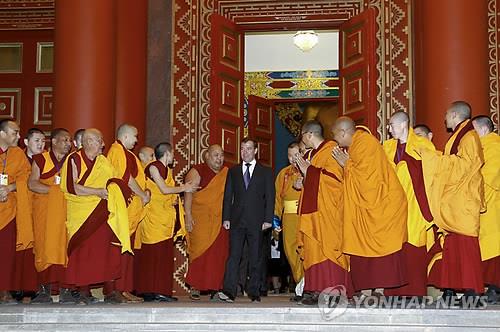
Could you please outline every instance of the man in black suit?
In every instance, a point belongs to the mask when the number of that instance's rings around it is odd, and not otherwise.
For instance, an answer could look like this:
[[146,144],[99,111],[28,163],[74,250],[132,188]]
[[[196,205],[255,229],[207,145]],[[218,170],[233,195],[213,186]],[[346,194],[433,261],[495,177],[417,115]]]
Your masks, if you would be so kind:
[[256,142],[248,137],[242,141],[240,151],[243,162],[231,168],[228,173],[226,181],[223,206],[223,227],[230,230],[230,251],[226,266],[223,291],[219,293],[219,299],[228,302],[233,302],[236,295],[240,261],[245,240],[247,240],[248,247],[249,275],[248,295],[252,301],[260,302],[260,285],[261,281],[260,272],[260,256],[268,253],[262,253],[262,231],[271,227],[274,209],[274,185],[272,169],[259,164],[255,159],[257,152]]

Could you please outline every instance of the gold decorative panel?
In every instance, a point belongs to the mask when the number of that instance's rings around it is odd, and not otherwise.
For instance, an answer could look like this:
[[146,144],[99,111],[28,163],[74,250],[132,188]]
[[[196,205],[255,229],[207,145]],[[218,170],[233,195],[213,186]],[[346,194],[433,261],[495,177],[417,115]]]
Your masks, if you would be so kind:
[[22,65],[23,43],[0,43],[0,73],[22,73]]
[[36,73],[53,73],[54,55],[54,42],[37,42],[37,54]]

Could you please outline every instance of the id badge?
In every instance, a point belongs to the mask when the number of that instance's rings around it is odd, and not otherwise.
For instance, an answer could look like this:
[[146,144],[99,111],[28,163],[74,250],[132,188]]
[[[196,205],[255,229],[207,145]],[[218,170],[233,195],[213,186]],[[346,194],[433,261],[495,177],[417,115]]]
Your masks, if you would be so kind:
[[8,185],[8,174],[0,174],[0,185],[6,185],[4,186]]
[[56,175],[54,181],[54,182],[56,185],[60,185],[61,181],[61,177],[58,175]]

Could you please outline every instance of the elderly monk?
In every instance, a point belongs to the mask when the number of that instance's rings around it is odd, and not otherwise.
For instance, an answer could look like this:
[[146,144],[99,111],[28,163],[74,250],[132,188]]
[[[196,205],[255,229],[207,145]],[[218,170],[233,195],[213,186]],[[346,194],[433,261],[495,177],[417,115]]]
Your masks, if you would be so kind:
[[105,303],[123,303],[127,302],[120,292],[115,290],[115,280],[121,276],[120,258],[122,253],[131,251],[127,206],[132,194],[126,183],[119,179],[113,179],[114,171],[113,167],[106,157],[102,155],[104,144],[101,132],[94,128],[85,130],[82,139],[82,149],[70,154],[64,163],[61,173],[61,188],[65,195],[67,203],[68,264],[66,272],[66,283],[80,287],[80,304],[90,304],[97,301],[89,293],[89,285],[104,283]]
[[301,304],[312,305],[317,303],[319,294],[324,288],[342,285],[347,288],[350,295],[352,289],[349,276],[349,258],[342,253],[342,169],[331,157],[331,151],[337,145],[332,141],[325,141],[323,134],[323,128],[319,122],[312,120],[305,123],[302,128],[302,140],[307,148],[311,148],[310,159],[306,160],[299,154],[295,154],[295,162],[304,176],[299,213],[300,217],[298,228],[303,244],[305,291],[313,295],[303,299]]
[[[299,201],[301,193],[303,177],[295,162],[295,157],[300,154],[299,143],[293,142],[288,145],[287,153],[290,164],[281,170],[278,174],[275,181],[275,209],[274,214],[280,225],[272,225],[279,226],[278,230],[283,230],[283,246],[295,283],[299,283],[303,277],[304,273],[303,263],[298,251],[299,249],[299,244],[297,236],[299,220],[298,209]],[[302,294],[297,294],[293,299],[300,300],[297,296]]]
[[33,193],[33,225],[35,236],[35,267],[38,272],[39,286],[39,291],[31,303],[36,304],[52,303],[51,291],[53,284],[60,287],[59,303],[76,303],[69,288],[65,283],[65,268],[67,264],[67,257],[66,246],[67,242],[66,219],[66,201],[60,187],[61,177],[60,171],[71,149],[71,137],[68,131],[62,128],[58,128],[51,131],[51,150],[34,156],[31,174],[29,180],[29,187]]
[[[33,246],[34,242],[32,210],[32,195],[27,186],[18,186],[16,191],[17,205],[18,206],[16,215],[17,235],[16,258],[16,266],[14,280],[14,289],[19,290],[15,297],[20,300],[24,297],[35,293],[38,287],[37,272],[35,268],[35,259]],[[25,146],[25,154],[31,166],[33,160],[33,156],[43,152],[45,145],[45,135],[39,128],[32,128],[28,130],[26,137],[23,141]]]
[[152,147],[148,146],[144,146],[140,148],[138,155],[139,158],[144,169],[150,162],[155,161],[154,150]]
[[408,283],[405,269],[402,248],[407,239],[407,199],[405,193],[378,140],[364,126],[356,127],[352,119],[348,117],[339,117],[333,128],[334,138],[340,146],[333,149],[332,156],[344,170],[343,186],[344,200],[344,227],[343,252],[350,255],[351,276],[355,290],[362,290],[362,295],[369,295],[371,290],[376,289],[375,295],[380,295],[384,288],[399,287]]
[[226,261],[228,256],[229,244],[228,231],[223,228],[221,223],[223,198],[226,179],[228,168],[224,166],[224,153],[220,145],[211,145],[208,149],[204,163],[196,165],[186,174],[185,181],[193,183],[201,189],[195,193],[185,193],[185,220],[188,233],[188,244],[189,264],[186,282],[191,288],[190,298],[194,300],[200,300],[200,291],[210,291],[210,298],[213,299],[215,294],[222,289]]
[[483,153],[479,137],[470,121],[471,111],[470,105],[462,101],[458,101],[451,104],[446,113],[446,126],[454,132],[446,144],[443,154],[423,148],[420,149],[429,202],[435,225],[440,228],[436,231],[437,240],[434,246],[442,247],[442,251],[438,252],[431,261],[428,280],[431,285],[444,289],[443,298],[446,303],[452,303],[456,291],[465,291],[462,301],[474,298],[484,290],[479,242],[480,213],[484,208],[484,189],[481,168],[484,162]]
[[429,139],[416,135],[409,125],[409,118],[407,113],[400,111],[393,114],[389,121],[389,131],[393,138],[384,142],[383,147],[390,163],[395,170],[398,178],[406,194],[408,205],[407,227],[408,231],[408,240],[403,246],[403,256],[406,262],[408,285],[385,291],[385,295],[416,296],[427,296],[427,268],[428,264],[427,253],[427,230],[431,228],[432,217],[426,192],[420,156],[414,151],[422,147],[434,150],[434,146]]
[[[16,252],[16,217],[17,203],[15,191],[17,186],[27,186],[27,181],[30,170],[30,165],[24,153],[17,145],[19,138],[19,127],[14,121],[8,120],[2,120],[0,123],[0,159],[1,161],[0,178],[0,260],[2,263],[2,268],[0,274],[0,305],[17,304],[8,291],[13,289]],[[19,243],[17,244],[29,248],[29,243]]]
[[[183,206],[179,201],[179,192],[193,192],[196,186],[189,182],[176,187],[172,171],[168,166],[173,163],[173,149],[169,143],[160,143],[155,148],[155,154],[157,161],[151,163],[147,166],[145,171],[147,179],[146,186],[151,192],[151,201],[146,207],[146,216],[139,226],[137,233],[136,249],[141,249],[136,252],[136,267],[137,271],[136,292],[142,296],[146,302],[172,302],[178,299],[172,296],[174,257],[174,242],[177,237],[185,235],[184,214]],[[176,234],[175,230],[177,216],[180,221],[180,228]],[[175,210],[178,203],[179,213]]]
[[[138,131],[134,126],[127,124],[122,124],[117,130],[117,135],[116,140],[111,146],[106,156],[115,169],[114,177],[122,179],[127,184],[134,194],[128,207],[129,227],[131,243],[133,243],[138,225],[144,219],[145,213],[143,206],[150,202],[150,192],[146,190],[146,179],[142,165],[140,161],[131,150],[132,150],[137,142]],[[125,252],[122,256],[122,260],[121,264],[122,270],[121,278],[116,281],[116,287],[129,302],[134,303],[143,301],[142,299],[131,294],[134,289],[134,256],[130,253]]]
[[432,141],[433,137],[433,134],[431,130],[427,125],[423,124],[417,124],[419,125],[415,125],[413,129],[415,135],[426,138],[430,141]]
[[480,225],[479,240],[482,262],[484,283],[489,286],[486,294],[491,303],[498,302],[497,297],[500,292],[500,136],[494,132],[493,123],[489,117],[485,116],[479,116],[472,119],[473,125],[480,138],[484,156],[484,164],[481,170],[484,181],[484,190],[486,206],[486,212],[480,215]]

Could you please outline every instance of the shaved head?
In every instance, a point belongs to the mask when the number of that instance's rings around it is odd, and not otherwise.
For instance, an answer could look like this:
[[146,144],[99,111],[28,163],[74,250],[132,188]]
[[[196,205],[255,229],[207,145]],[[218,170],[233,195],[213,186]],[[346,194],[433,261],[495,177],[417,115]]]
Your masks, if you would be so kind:
[[155,160],[155,156],[154,155],[155,153],[153,148],[149,146],[144,146],[140,148],[139,153],[138,155],[140,160],[143,165],[144,166],[151,162]]
[[224,161],[224,154],[223,150],[221,146],[217,144],[214,144],[209,147],[206,153],[205,160],[206,164],[213,170],[216,172],[220,171],[222,169]]
[[488,116],[480,115],[482,116],[477,116],[472,119],[472,123],[474,128],[480,137],[482,137],[494,131],[494,126],[492,121]]
[[118,129],[117,130],[117,138],[127,149],[132,150],[137,142],[138,140],[137,136],[138,132],[137,128],[132,125],[126,123],[121,125],[120,125]]
[[90,139],[94,138],[102,138],[103,136],[101,132],[98,129],[94,128],[89,128],[85,130],[82,137],[82,141],[84,142]]
[[302,127],[302,133],[311,133],[317,137],[322,138],[323,138],[323,128],[320,122],[319,122],[315,120],[308,120]]
[[462,122],[466,120],[471,118],[471,106],[467,102],[463,101],[454,101],[449,107],[447,111],[445,116],[445,120],[447,128],[453,130]]
[[323,128],[320,122],[316,120],[309,120],[303,124],[301,131],[301,140],[304,145],[308,148],[315,148],[321,144],[324,141]]
[[157,160],[164,160],[166,165],[169,165],[173,163],[173,149],[172,145],[168,142],[162,142],[155,146],[155,156]]
[[[419,134],[421,133],[427,135],[430,133],[432,133],[431,129],[426,125],[424,124],[419,124],[414,126],[414,130],[417,135],[424,136]],[[418,131],[419,133],[416,132]]]
[[390,119],[395,122],[398,123],[409,122],[409,117],[407,113],[403,111],[398,111],[393,114]]
[[450,109],[457,114],[458,117],[463,121],[471,118],[471,107],[467,102],[463,101],[457,101],[452,103]]
[[20,129],[17,123],[11,120],[2,120],[0,123],[0,145],[4,151],[7,147],[17,146],[19,138],[20,138],[19,133]]
[[337,119],[334,125],[334,128],[340,129],[352,132],[354,132],[356,128],[356,125],[354,121],[350,118],[346,116],[342,116]]
[[94,128],[89,128],[84,131],[82,138],[82,145],[84,150],[86,154],[89,158],[93,159],[102,153],[104,146],[103,135],[98,129]]
[[71,149],[72,142],[70,132],[64,128],[56,128],[51,131],[51,148],[55,153],[63,155],[67,155]]
[[338,118],[335,123],[332,129],[333,136],[335,141],[337,142],[339,146],[344,147],[349,147],[352,143],[352,137],[356,130],[356,125],[354,121],[348,117],[344,116]]
[[137,131],[136,127],[133,126],[129,124],[125,123],[125,124],[120,125],[117,130],[117,138],[119,139],[123,137],[124,135],[132,133]]
[[405,143],[407,139],[409,130],[409,117],[407,113],[402,111],[399,111],[394,113],[391,117],[389,121],[389,131],[393,138],[398,140],[403,143]]
[[418,136],[420,136],[428,139],[432,142],[433,134],[431,130],[427,125],[423,124],[419,124],[414,127],[414,133]]

